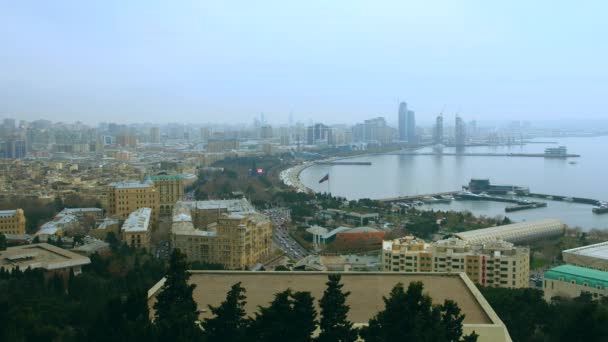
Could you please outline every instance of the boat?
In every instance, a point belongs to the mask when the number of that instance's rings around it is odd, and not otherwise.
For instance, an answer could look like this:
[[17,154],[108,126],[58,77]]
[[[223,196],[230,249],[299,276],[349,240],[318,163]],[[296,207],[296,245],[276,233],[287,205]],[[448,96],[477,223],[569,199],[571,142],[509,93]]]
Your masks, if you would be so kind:
[[601,214],[608,213],[608,203],[604,202],[602,202],[597,206],[592,208],[592,212],[596,214]]
[[573,165],[578,163],[575,161],[570,161],[569,164]]

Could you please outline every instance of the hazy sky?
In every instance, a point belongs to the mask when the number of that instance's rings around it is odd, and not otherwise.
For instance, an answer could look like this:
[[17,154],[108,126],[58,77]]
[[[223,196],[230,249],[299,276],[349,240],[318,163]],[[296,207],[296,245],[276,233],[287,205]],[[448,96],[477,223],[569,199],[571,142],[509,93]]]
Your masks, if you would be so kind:
[[600,119],[608,117],[608,1],[562,1],[558,0],[478,1],[371,1],[335,0],[281,1],[186,1],[120,0],[76,1],[0,0],[0,117],[12,116],[18,119],[36,119],[132,122],[250,122],[263,111],[270,122],[287,123],[290,110],[299,121],[351,122],[382,115],[395,122],[398,102],[405,99],[423,123],[445,107],[446,113],[460,111],[464,118],[482,120],[514,118],[519,119],[587,118]]

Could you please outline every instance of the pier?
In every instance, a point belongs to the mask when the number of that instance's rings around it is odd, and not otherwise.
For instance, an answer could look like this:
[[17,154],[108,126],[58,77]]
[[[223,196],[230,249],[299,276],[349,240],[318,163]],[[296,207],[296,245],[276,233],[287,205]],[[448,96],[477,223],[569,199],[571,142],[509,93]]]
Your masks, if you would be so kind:
[[315,162],[316,165],[361,165],[368,166],[373,164],[370,162],[358,162],[340,161],[318,161],[320,162]]
[[462,191],[447,191],[449,192],[444,192],[429,194],[414,195],[389,198],[382,199],[378,199],[379,202],[387,203],[405,201],[421,201],[425,198],[432,197],[450,196],[454,196]]
[[397,155],[418,156],[455,156],[478,157],[521,157],[544,158],[557,159],[574,158],[582,157],[577,154],[569,154],[553,155],[542,153],[468,153],[462,152],[464,153],[430,152],[398,152]]
[[578,203],[587,204],[596,206],[600,205],[601,201],[599,200],[586,198],[572,197],[558,195],[554,195],[535,193],[529,193],[527,196],[529,197],[540,198],[557,201],[562,201]]

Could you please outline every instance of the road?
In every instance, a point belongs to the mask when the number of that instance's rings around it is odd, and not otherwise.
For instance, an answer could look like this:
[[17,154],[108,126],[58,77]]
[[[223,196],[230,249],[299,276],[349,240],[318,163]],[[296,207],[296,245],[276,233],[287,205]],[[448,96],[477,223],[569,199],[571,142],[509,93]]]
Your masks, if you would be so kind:
[[288,222],[291,220],[289,211],[282,208],[274,208],[263,211],[269,217],[273,225],[273,241],[276,247],[283,251],[290,259],[298,260],[312,254],[295,241],[290,235],[286,227]]

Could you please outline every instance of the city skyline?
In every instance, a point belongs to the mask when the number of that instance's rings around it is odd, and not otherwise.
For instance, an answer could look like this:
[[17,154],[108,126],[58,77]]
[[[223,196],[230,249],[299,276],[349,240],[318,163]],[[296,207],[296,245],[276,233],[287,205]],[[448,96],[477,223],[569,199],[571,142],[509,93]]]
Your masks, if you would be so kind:
[[600,16],[608,5],[598,1],[561,7],[547,1],[531,3],[518,1],[507,4],[480,4],[470,1],[455,3],[448,1],[369,4],[362,2],[309,3],[305,6],[268,2],[235,6],[185,1],[164,5],[138,1],[125,4],[110,1],[93,4],[76,4],[62,0],[49,5],[27,0],[8,5],[0,15],[0,28],[9,34],[0,36],[5,51],[0,60],[6,68],[0,78],[0,115],[24,119],[51,118],[58,121],[98,122],[100,117],[113,122],[248,122],[252,116],[263,111],[270,123],[287,121],[291,112],[298,121],[355,122],[379,115],[391,117],[396,103],[406,100],[414,105],[419,118],[434,118],[438,112],[464,114],[479,121],[502,118],[541,120],[567,118],[602,119],[605,115],[606,69],[603,64],[608,52],[602,44],[595,43],[608,32],[608,28]]

